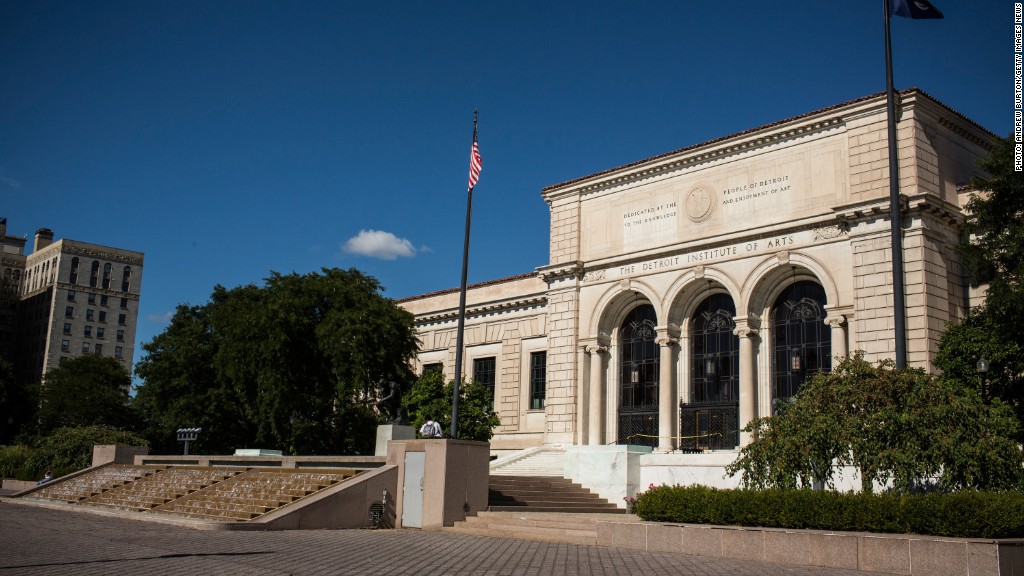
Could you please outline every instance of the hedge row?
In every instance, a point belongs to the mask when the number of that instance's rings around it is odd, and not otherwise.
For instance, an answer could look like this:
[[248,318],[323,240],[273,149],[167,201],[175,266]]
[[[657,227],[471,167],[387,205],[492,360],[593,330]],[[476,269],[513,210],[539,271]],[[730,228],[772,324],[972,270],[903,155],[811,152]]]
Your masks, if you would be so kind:
[[997,538],[1024,537],[1024,492],[981,492],[969,491],[904,495],[852,493],[806,490],[726,490],[700,486],[654,486],[637,496],[635,512],[643,520],[667,522],[890,533],[911,533],[954,537]]

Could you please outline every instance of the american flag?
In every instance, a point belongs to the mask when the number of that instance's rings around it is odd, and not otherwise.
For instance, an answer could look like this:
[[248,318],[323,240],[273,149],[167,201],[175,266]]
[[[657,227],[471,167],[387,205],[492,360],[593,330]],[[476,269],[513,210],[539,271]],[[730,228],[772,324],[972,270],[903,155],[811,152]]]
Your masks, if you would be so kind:
[[468,189],[472,190],[475,186],[479,178],[482,167],[482,161],[475,133],[472,145],[469,174]]

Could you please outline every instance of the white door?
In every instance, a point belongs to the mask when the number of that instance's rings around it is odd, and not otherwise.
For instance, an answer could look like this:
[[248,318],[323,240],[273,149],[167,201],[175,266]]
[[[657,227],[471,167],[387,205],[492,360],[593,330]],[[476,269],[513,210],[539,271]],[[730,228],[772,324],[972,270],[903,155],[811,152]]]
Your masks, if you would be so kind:
[[402,527],[422,528],[423,500],[423,485],[425,452],[405,452],[403,497]]

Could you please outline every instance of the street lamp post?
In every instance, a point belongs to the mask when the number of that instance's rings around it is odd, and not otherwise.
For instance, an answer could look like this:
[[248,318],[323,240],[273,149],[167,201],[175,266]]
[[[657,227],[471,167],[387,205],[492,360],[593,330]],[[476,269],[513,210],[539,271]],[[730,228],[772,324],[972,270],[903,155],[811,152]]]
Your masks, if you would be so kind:
[[200,428],[183,428],[177,430],[177,440],[180,442],[184,442],[184,450],[183,455],[189,455],[189,441],[195,441],[202,429]]
[[982,377],[982,393],[983,401],[987,404],[989,403],[988,384],[987,372],[989,371],[989,363],[983,354],[976,363],[976,368]]

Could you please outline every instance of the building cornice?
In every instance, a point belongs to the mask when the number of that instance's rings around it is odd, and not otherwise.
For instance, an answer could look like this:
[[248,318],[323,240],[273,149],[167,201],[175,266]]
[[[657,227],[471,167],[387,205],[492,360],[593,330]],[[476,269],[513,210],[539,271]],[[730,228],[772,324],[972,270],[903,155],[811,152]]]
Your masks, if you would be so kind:
[[[884,92],[860,98],[655,156],[543,188],[542,195],[549,204],[564,197],[616,187],[698,165],[731,157],[797,138],[844,126],[847,121],[884,110],[885,96]],[[939,124],[981,147],[990,150],[996,135],[919,89],[911,88],[898,93],[900,109],[921,105],[938,119]]]
[[[477,305],[466,305],[466,317],[500,314],[505,314],[546,305],[548,298],[544,295],[536,295],[527,297],[498,301]],[[451,308],[425,314],[416,315],[414,321],[417,325],[442,323],[456,320],[458,316],[458,308]]]

